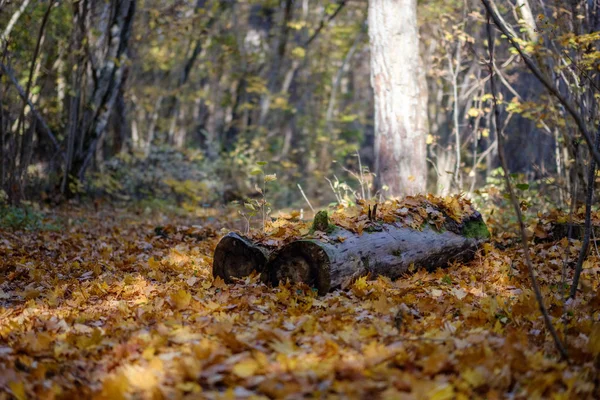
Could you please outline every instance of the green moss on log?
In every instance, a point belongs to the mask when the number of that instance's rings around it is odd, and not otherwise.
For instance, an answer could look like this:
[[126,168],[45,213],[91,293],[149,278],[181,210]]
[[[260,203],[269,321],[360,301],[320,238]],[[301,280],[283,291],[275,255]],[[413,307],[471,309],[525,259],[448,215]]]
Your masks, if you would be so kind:
[[481,220],[473,220],[465,222],[463,230],[463,235],[468,238],[486,239],[490,237],[489,231],[485,223]]
[[328,214],[326,210],[322,210],[317,213],[314,218],[312,226],[310,232],[311,235],[316,231],[320,231],[325,232],[329,234],[333,233],[337,227],[333,224],[330,224],[329,221]]
[[317,213],[314,218],[313,222],[312,229],[316,231],[322,231],[324,232],[328,230],[329,226],[329,222],[328,215],[327,211],[323,210],[318,212]]

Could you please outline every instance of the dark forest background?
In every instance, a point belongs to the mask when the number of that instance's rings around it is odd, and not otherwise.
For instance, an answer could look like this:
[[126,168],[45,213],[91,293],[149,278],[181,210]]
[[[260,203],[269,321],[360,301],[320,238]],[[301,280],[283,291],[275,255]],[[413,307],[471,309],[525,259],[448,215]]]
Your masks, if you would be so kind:
[[[366,1],[352,0],[192,0],[158,1],[150,0],[80,1],[0,0],[0,185],[9,203],[40,199],[53,202],[109,195],[116,200],[173,201],[192,207],[241,201],[255,193],[256,178],[251,173],[257,162],[269,162],[264,171],[279,177],[270,187],[270,200],[277,206],[307,207],[299,186],[313,203],[346,202],[374,195],[380,187],[374,186],[374,123]],[[439,194],[462,192],[486,201],[498,194],[494,187],[499,181],[498,141],[493,128],[488,66],[480,61],[487,55],[486,16],[479,0],[443,1],[418,1],[421,69],[414,79],[425,79],[427,99],[427,190]],[[503,123],[509,167],[515,180],[531,192],[523,193],[523,200],[564,206],[574,191],[585,191],[587,154],[575,125],[560,104],[548,94],[512,48],[498,34],[495,65],[499,83],[499,95],[506,113]],[[580,104],[582,112],[592,122],[598,53],[592,46],[597,37],[598,15],[593,1],[513,0],[492,3],[528,52],[532,54],[561,92]]]

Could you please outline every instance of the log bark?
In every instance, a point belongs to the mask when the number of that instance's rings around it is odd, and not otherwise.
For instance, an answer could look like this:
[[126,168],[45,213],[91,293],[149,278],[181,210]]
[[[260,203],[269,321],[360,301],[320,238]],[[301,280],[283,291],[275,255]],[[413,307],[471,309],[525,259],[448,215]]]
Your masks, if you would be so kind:
[[[545,240],[559,240],[566,237],[570,237],[570,239],[582,240],[585,235],[585,225],[581,223],[558,223],[553,225],[551,231],[551,235]],[[592,238],[600,238],[600,226],[596,225],[591,225]],[[571,232],[569,236],[569,228],[571,228]]]
[[213,277],[220,277],[227,283],[232,283],[235,278],[242,278],[248,276],[254,271],[258,272],[261,276],[262,281],[266,281],[267,276],[266,271],[266,266],[272,249],[253,243],[248,239],[233,232],[230,232],[220,240],[215,250],[213,260]]
[[346,287],[359,277],[368,274],[375,276],[381,275],[395,279],[407,273],[413,267],[424,267],[431,270],[446,266],[451,262],[456,261],[466,262],[472,259],[478,246],[488,239],[489,234],[479,214],[460,224],[449,224],[439,232],[428,225],[422,231],[393,224],[376,224],[371,232],[364,232],[361,236],[339,227],[329,234],[329,241],[310,239],[295,241],[281,248],[267,265],[269,281],[274,285],[287,280],[293,283],[303,282],[317,289],[320,295],[335,289]]

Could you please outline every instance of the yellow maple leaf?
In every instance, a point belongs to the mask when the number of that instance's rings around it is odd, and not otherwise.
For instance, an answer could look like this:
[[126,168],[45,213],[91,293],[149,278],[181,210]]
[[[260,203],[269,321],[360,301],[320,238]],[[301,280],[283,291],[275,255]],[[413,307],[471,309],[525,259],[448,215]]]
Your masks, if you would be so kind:
[[366,292],[368,288],[367,277],[368,276],[362,276],[356,280],[352,286],[352,290],[354,294],[360,297],[362,297]]
[[127,378],[130,385],[139,390],[149,392],[153,390],[158,386],[159,382],[158,378],[155,372],[152,368],[140,366],[141,365],[127,365],[124,369],[124,374]]
[[227,285],[221,277],[217,276],[214,280],[213,283],[213,287],[220,289],[225,289],[228,287]]
[[236,375],[241,378],[247,378],[254,375],[259,368],[259,364],[252,358],[247,358],[237,363],[233,368],[232,372]]
[[190,293],[182,289],[181,289],[176,292],[170,295],[170,302],[173,307],[179,310],[187,308],[189,306],[192,297]]
[[155,259],[154,257],[150,257],[148,260],[148,266],[153,270],[158,270],[160,267],[160,262]]
[[275,351],[278,353],[285,354],[290,354],[296,351],[296,346],[294,342],[290,339],[289,338],[285,338],[281,340],[276,340],[271,343],[270,342],[270,347]]
[[593,325],[592,330],[589,336],[588,348],[592,355],[596,356],[600,355],[600,323],[597,323]]
[[378,299],[377,300],[372,302],[373,308],[376,312],[383,314],[387,314],[389,313],[392,306],[392,304],[390,303],[385,295],[380,295]]
[[477,117],[479,115],[480,111],[479,109],[473,107],[469,109],[468,114],[471,117]]
[[482,373],[482,371],[478,368],[469,368],[466,370],[461,372],[460,376],[472,387],[476,389],[486,383],[486,377]]
[[27,395],[26,395],[24,383],[20,381],[19,382],[13,381],[8,384],[8,385],[14,397],[18,400],[25,400],[27,399]]
[[107,377],[104,381],[102,385],[102,389],[100,393],[96,398],[97,400],[104,399],[124,400],[127,398],[127,394],[129,386],[129,382],[126,376],[122,374]]
[[427,393],[427,398],[430,400],[450,400],[454,398],[455,392],[454,388],[451,384],[447,383],[443,383],[438,385],[432,389]]

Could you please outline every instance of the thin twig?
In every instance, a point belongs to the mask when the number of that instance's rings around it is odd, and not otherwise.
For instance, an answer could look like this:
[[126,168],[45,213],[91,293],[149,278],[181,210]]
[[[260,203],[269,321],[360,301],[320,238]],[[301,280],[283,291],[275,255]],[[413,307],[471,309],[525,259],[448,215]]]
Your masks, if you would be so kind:
[[[570,293],[570,297],[574,299],[576,296],[580,277],[583,267],[583,263],[586,257],[589,248],[591,225],[591,206],[593,201],[596,165],[595,160],[591,157],[588,174],[588,184],[586,196],[585,211],[585,224],[584,239],[580,251],[575,271]],[[596,134],[595,150],[600,150],[600,127]]]
[[[25,131],[25,112],[30,95],[32,83],[34,78],[35,68],[44,36],[45,32],[45,28],[49,18],[54,2],[55,1],[50,1],[42,20],[37,39],[36,44],[31,63],[25,92],[25,96],[23,99],[23,104],[19,118],[16,131],[18,135],[22,127]],[[21,145],[19,180],[21,180],[29,163],[31,156],[31,143],[35,126],[32,123],[27,133],[22,132]]]
[[596,239],[595,234],[595,229],[592,229],[591,232],[593,240],[591,241],[595,244],[594,245],[596,252],[597,257],[600,258],[600,252],[598,248],[597,241],[599,239]]
[[[544,320],[545,324],[553,339],[557,349],[563,359],[568,360],[568,354],[553,325],[544,302],[543,296],[539,287],[529,252],[529,246],[522,214],[520,207],[510,180],[506,158],[504,152],[504,148],[503,137],[499,127],[500,113],[498,105],[494,75],[493,61],[494,59],[494,45],[491,25],[490,21],[491,9],[488,9],[488,17],[487,26],[489,55],[490,59],[488,65],[490,75],[491,91],[493,103],[494,117],[494,123],[496,131],[498,143],[498,152],[503,172],[505,184],[518,220],[521,237],[521,242],[527,268],[531,283],[539,308]],[[481,0],[486,4],[488,0]],[[488,3],[485,7],[490,7]]]
[[[361,189],[362,196],[362,200],[366,200],[365,196],[364,187],[364,183],[361,177],[351,170],[344,167],[342,169],[350,174],[359,182]],[[360,198],[356,195],[354,196],[358,199]]]
[[313,40],[318,36],[321,31],[325,26],[327,24],[335,18],[343,8],[347,2],[347,0],[341,0],[338,5],[338,7],[334,12],[333,14],[328,17],[330,18],[324,19],[326,18],[321,19],[319,26],[317,28],[313,34],[305,43],[303,47],[305,47],[305,48],[310,45]]
[[[364,180],[362,163],[361,160],[360,154],[357,149],[356,153],[358,160],[359,165],[360,181],[362,195],[364,200],[366,199],[365,197],[365,193],[363,185]],[[369,196],[370,198],[370,194],[369,192]]]
[[338,203],[338,204],[342,204],[342,199],[341,197],[336,190],[331,180],[326,177],[325,176],[325,180],[327,180],[335,196]]
[[481,0],[488,13],[498,28],[507,38],[512,47],[517,51],[529,69],[546,88],[565,108],[574,120],[585,140],[587,145],[597,164],[600,164],[600,152],[596,150],[590,134],[587,129],[585,121],[581,114],[577,112],[575,106],[562,95],[557,89],[545,76],[529,56],[524,52],[516,41],[513,35],[509,32],[509,29],[496,12],[491,5],[489,0]]
[[[571,200],[569,215],[567,234],[567,243],[565,251],[565,256],[563,260],[563,264],[561,274],[561,295],[563,303],[563,320],[566,319],[567,313],[567,302],[566,287],[567,267],[569,260],[570,249],[573,226],[573,216],[576,203],[577,205],[578,183],[578,179],[573,179],[572,187]],[[563,334],[566,339],[566,331],[568,327],[566,323],[564,325],[564,330]]]
[[6,74],[17,90],[19,95],[27,104],[35,117],[42,126],[44,131],[54,146],[56,150],[61,156],[64,160],[65,156],[61,149],[58,141],[52,132],[43,118],[39,113],[37,109],[33,104],[27,97],[24,90],[19,83],[16,78],[13,70],[9,66],[4,64],[5,63],[0,62],[0,68],[4,74]]
[[300,184],[297,184],[298,187],[302,195],[306,201],[310,208],[313,212],[315,211],[313,207],[305,194]]

